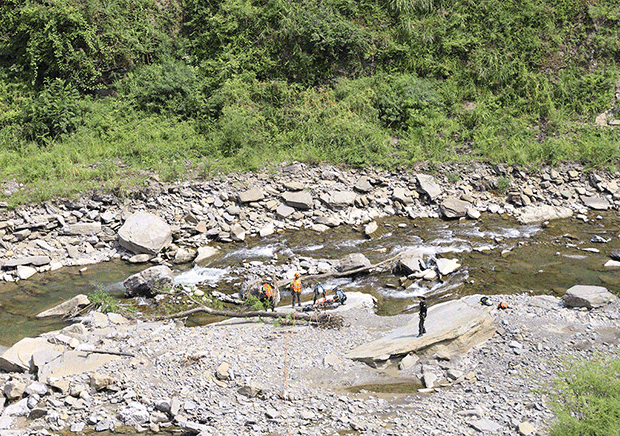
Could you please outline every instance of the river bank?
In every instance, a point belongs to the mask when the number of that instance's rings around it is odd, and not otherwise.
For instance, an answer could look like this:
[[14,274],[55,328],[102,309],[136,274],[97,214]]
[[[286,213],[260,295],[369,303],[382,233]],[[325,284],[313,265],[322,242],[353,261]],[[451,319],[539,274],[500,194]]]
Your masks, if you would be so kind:
[[[36,382],[33,375],[13,373],[0,375],[5,395],[22,385],[22,393],[10,401],[11,416],[3,415],[3,435],[78,433],[90,430],[127,433],[134,431],[156,433],[177,425],[193,433],[224,436],[277,434],[336,435],[344,431],[371,435],[457,435],[489,431],[505,435],[530,434],[544,435],[553,420],[545,390],[563,366],[564,358],[586,359],[598,352],[618,352],[620,347],[619,302],[596,309],[567,308],[561,299],[548,296],[496,295],[491,302],[506,301],[508,308],[491,310],[498,331],[490,339],[461,356],[433,356],[417,360],[411,355],[392,367],[376,368],[342,357],[352,348],[380,337],[397,327],[410,326],[414,334],[417,328],[417,315],[378,317],[369,305],[341,312],[346,324],[339,329],[319,329],[300,322],[292,327],[264,320],[248,319],[188,328],[179,322],[127,323],[117,317],[92,316],[83,321],[80,342],[98,349],[132,353],[134,357],[110,356],[110,361],[98,369],[50,379],[45,383]],[[421,380],[434,380],[430,389],[422,389]],[[443,322],[430,316],[426,325]]]

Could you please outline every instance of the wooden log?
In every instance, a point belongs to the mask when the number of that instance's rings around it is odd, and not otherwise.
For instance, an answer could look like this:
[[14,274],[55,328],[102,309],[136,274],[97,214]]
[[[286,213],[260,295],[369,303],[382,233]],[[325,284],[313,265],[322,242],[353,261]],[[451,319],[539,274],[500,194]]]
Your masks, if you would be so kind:
[[[166,315],[153,318],[155,320],[169,319],[186,317],[187,316],[198,313],[206,313],[214,316],[233,317],[238,317],[242,318],[251,317],[280,318],[284,318],[288,315],[286,313],[267,311],[251,311],[241,312],[226,310],[217,310],[205,306],[201,306],[196,308],[170,315]],[[312,321],[317,322],[322,314],[317,312],[292,312],[295,319],[297,320]]]
[[113,351],[101,350],[86,350],[84,351],[88,353],[103,354],[117,355],[122,356],[135,357],[135,355],[131,353]]

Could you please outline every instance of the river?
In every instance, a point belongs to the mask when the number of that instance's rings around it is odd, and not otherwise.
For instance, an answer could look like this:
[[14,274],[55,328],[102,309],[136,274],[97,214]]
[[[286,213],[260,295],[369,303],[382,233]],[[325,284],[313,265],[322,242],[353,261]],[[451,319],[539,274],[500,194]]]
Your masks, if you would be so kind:
[[[243,243],[221,244],[221,254],[204,267],[175,267],[175,282],[214,288],[226,293],[238,292],[239,278],[230,272],[242,263],[255,262],[272,262],[285,263],[296,257],[320,259],[338,259],[355,252],[361,252],[374,264],[405,250],[421,249],[427,257],[457,258],[461,264],[459,270],[442,280],[406,282],[406,288],[399,286],[399,278],[391,273],[360,275],[352,279],[332,279],[323,283],[328,290],[338,285],[345,291],[359,291],[372,294],[377,300],[377,314],[387,316],[400,312],[411,305],[415,295],[426,294],[430,304],[475,293],[489,295],[523,293],[561,295],[570,287],[577,284],[603,286],[617,294],[620,290],[620,274],[618,269],[604,267],[611,249],[619,249],[618,226],[620,219],[616,211],[590,212],[587,221],[576,218],[554,221],[548,226],[524,226],[509,217],[486,213],[478,220],[445,221],[436,219],[414,219],[395,217],[378,220],[379,228],[370,238],[363,234],[363,229],[342,226],[320,233],[307,230],[288,231],[265,238],[249,238]],[[115,261],[82,268],[65,268],[52,272],[38,274],[25,281],[0,284],[0,346],[9,346],[22,338],[61,328],[68,323],[55,319],[36,319],[35,314],[80,293],[88,294],[100,288],[120,298],[123,292],[122,281],[127,277],[150,266]],[[212,322],[208,316],[195,316],[189,323],[198,324]],[[311,299],[311,290],[308,282],[303,299]],[[285,293],[281,304],[289,303],[289,297]]]

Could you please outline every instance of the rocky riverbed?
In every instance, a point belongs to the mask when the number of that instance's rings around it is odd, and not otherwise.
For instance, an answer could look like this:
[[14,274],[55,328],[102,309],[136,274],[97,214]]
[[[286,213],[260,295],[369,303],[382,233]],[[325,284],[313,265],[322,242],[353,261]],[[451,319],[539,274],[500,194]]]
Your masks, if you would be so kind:
[[[564,357],[589,358],[599,351],[617,352],[620,346],[620,305],[617,300],[594,309],[568,307],[561,299],[549,296],[499,295],[492,298],[492,314],[497,330],[491,338],[462,355],[437,354],[419,359],[413,353],[378,369],[344,357],[352,348],[383,336],[396,328],[410,326],[413,336],[417,331],[417,314],[382,317],[375,315],[371,303],[340,312],[346,324],[338,329],[321,329],[300,321],[288,326],[268,320],[244,319],[190,328],[178,321],[152,322],[130,322],[116,315],[91,314],[80,323],[43,337],[56,344],[73,339],[74,350],[94,350],[130,353],[134,356],[106,355],[107,363],[89,371],[86,361],[80,370],[55,367],[37,374],[9,373],[0,375],[0,385],[7,400],[0,422],[1,435],[80,433],[87,431],[142,432],[158,433],[180,427],[195,435],[264,435],[269,434],[336,435],[346,433],[376,435],[463,435],[489,431],[504,435],[544,435],[553,419],[544,390],[557,373]],[[430,308],[427,326],[444,322],[434,318]],[[507,303],[507,310],[494,306],[501,301]]]

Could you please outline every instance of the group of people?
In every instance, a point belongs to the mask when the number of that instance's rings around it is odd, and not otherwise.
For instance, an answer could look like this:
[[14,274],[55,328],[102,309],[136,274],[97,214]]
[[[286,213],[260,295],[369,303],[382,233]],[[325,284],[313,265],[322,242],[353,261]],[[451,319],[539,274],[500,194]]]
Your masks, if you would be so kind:
[[[275,284],[271,281],[265,281],[262,286],[261,300],[273,311],[275,310]],[[292,298],[291,304],[294,309],[296,302],[301,308],[301,301],[302,285],[300,273],[296,272],[294,278],[288,285]],[[427,315],[428,305],[424,296],[419,296],[419,313],[418,336],[419,337],[426,333],[425,322]],[[326,295],[327,293],[323,285],[319,283],[314,288],[314,296],[312,308],[316,308],[318,299],[322,294],[323,302],[327,301]],[[334,291],[334,302],[343,304],[346,297],[342,291],[337,288]]]
[[[268,309],[275,310],[276,301],[275,300],[276,286],[273,280],[266,280],[262,285],[260,298]],[[296,301],[299,308],[302,307],[301,300],[302,287],[301,276],[299,272],[296,272],[293,280],[289,283],[288,287],[291,293],[291,304],[294,309]],[[314,297],[312,307],[317,307],[317,301],[322,295],[323,301],[327,300],[327,292],[325,288],[322,284],[318,283],[314,288]],[[335,292],[334,301],[342,304],[346,298],[343,292],[337,288],[333,291]]]

